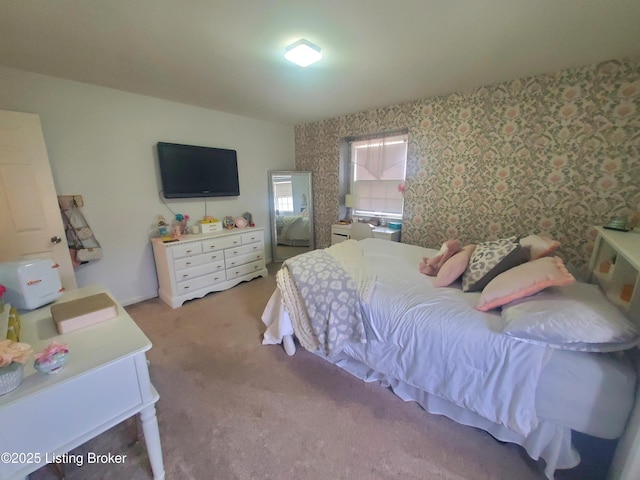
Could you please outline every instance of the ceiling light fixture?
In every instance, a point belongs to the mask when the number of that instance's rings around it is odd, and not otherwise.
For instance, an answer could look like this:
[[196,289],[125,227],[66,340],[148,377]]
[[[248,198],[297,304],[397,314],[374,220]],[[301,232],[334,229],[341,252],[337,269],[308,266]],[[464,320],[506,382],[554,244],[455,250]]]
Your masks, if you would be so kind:
[[320,60],[322,57],[321,49],[317,46],[305,39],[301,39],[286,47],[285,58],[290,61],[302,67],[306,67]]

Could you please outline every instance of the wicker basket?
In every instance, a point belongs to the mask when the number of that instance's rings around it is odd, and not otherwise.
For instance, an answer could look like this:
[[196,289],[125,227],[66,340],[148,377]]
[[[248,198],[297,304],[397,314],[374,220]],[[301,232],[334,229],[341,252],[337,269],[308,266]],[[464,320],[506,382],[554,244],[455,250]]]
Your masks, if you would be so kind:
[[24,368],[24,364],[17,362],[12,362],[11,364],[0,368],[0,396],[10,392],[18,387],[22,381]]

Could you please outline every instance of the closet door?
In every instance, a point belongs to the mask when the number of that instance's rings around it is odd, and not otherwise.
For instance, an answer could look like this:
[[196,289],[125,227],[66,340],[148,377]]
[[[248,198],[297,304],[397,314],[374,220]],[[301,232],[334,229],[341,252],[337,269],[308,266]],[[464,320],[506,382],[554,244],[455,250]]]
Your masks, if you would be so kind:
[[63,287],[69,289],[76,288],[76,281],[67,244],[62,220],[57,201],[57,197],[40,122],[39,115],[0,110],[0,262],[33,258],[52,258],[59,266],[59,271]]

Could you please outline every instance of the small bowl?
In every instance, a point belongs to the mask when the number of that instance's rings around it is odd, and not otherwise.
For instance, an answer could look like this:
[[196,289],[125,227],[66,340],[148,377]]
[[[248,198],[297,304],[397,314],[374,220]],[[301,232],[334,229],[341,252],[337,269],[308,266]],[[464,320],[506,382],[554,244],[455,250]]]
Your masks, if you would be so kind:
[[68,361],[69,354],[68,353],[57,353],[45,359],[39,359],[34,362],[34,368],[38,371],[45,374],[55,374],[61,371]]

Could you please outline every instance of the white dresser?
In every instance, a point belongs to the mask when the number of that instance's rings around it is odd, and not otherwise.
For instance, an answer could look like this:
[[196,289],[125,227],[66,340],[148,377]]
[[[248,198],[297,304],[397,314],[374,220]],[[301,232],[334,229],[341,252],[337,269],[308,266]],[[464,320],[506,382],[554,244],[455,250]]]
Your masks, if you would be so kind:
[[244,281],[268,274],[265,263],[264,228],[230,229],[214,233],[182,236],[177,242],[165,243],[159,238],[152,239],[152,243],[159,285],[159,297],[172,308],[177,308],[187,300],[202,297],[210,292],[226,290]]
[[[333,224],[331,227],[331,244],[334,245],[350,238],[350,234],[351,224]],[[372,229],[374,238],[378,238],[390,241],[400,242],[401,235],[401,231],[392,229],[385,227],[375,227]]]

